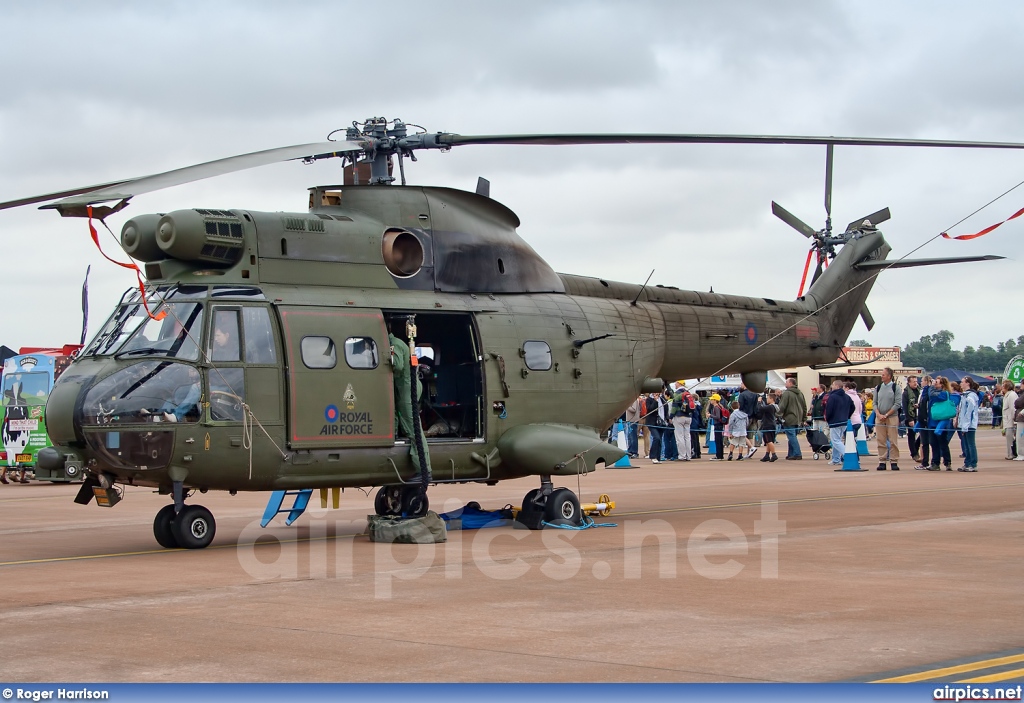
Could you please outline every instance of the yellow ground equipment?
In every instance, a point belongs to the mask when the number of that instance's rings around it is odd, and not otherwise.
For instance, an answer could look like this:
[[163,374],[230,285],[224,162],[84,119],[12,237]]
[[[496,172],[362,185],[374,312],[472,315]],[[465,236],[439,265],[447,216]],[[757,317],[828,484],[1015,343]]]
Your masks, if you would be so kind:
[[598,503],[585,503],[580,506],[582,511],[586,515],[599,515],[603,517],[609,516],[612,510],[616,507],[615,502],[611,500],[609,495],[603,494],[598,497]]

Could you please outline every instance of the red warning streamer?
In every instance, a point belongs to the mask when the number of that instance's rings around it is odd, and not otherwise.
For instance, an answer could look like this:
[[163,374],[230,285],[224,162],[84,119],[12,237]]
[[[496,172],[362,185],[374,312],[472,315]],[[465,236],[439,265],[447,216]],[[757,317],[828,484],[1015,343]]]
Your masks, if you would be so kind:
[[799,288],[798,298],[803,296],[804,288],[813,254],[815,253],[815,249],[813,246],[809,251],[805,264]]
[[149,309],[146,298],[146,292],[141,271],[137,265],[133,263],[125,263],[119,262],[109,257],[102,249],[99,242],[98,233],[92,222],[93,211],[92,206],[87,206],[88,224],[92,239],[103,257],[109,261],[123,268],[133,270],[136,274],[144,308],[148,316],[153,319],[158,321],[164,319],[167,314],[166,310],[159,311],[155,316]]
[[957,236],[952,236],[945,232],[941,233],[942,237],[947,239],[962,240],[971,240],[982,236],[996,229],[1007,222],[1023,215],[1024,215],[1024,207],[1002,222],[993,225],[982,230],[977,233]]

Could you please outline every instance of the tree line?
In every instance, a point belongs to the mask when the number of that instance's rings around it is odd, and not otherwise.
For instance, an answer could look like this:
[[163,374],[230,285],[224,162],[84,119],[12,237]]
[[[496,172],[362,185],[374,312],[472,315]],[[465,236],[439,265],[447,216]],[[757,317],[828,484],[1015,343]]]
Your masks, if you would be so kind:
[[[902,352],[902,363],[906,366],[921,367],[928,371],[951,368],[990,375],[1001,375],[1010,359],[1017,355],[1024,355],[1024,336],[998,343],[995,348],[985,345],[977,347],[967,346],[961,351],[952,348],[954,334],[946,329],[933,334],[924,336],[906,346]],[[872,346],[864,340],[850,340],[849,346]]]

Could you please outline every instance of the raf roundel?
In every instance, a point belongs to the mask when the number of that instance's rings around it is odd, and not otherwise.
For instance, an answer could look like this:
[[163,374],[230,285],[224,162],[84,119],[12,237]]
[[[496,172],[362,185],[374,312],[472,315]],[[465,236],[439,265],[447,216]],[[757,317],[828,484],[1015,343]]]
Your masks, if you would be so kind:
[[748,345],[752,345],[756,343],[758,338],[758,331],[756,326],[753,322],[748,322],[745,329],[745,339]]
[[328,423],[336,423],[339,419],[339,410],[337,406],[330,404],[325,409],[325,418]]

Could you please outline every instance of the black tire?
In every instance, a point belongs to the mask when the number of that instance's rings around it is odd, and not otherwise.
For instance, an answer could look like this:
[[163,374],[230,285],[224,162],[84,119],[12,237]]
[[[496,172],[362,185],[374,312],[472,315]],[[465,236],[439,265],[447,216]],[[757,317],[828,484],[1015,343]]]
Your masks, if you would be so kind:
[[525,495],[521,506],[523,511],[535,511],[539,509],[535,501],[540,493],[540,489],[533,489]]
[[418,486],[413,487],[407,487],[403,489],[401,503],[402,504],[401,513],[408,517],[420,517],[425,516],[429,508],[429,501],[425,492],[420,490]]
[[581,525],[581,510],[578,498],[572,491],[566,488],[558,488],[551,493],[544,508],[544,517],[547,522],[558,524]]
[[163,507],[155,516],[153,527],[154,537],[160,546],[167,549],[176,549],[180,547],[174,532],[173,523],[175,516],[173,503]]
[[400,486],[382,486],[378,491],[375,497],[374,506],[376,514],[380,516],[390,516],[399,515],[402,510],[402,490]]
[[216,524],[211,512],[203,506],[197,505],[186,505],[173,521],[173,533],[180,547],[190,549],[201,549],[207,547],[213,540],[216,530]]

